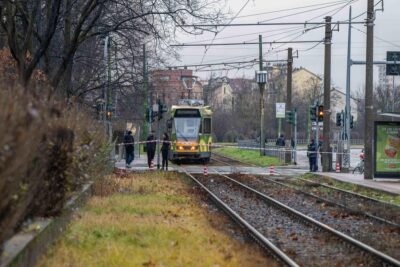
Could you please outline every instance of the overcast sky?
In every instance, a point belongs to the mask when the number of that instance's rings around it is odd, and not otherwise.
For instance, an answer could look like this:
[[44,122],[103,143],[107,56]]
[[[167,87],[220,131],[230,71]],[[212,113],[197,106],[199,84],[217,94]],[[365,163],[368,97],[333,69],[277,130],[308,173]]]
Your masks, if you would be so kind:
[[[270,20],[270,22],[287,22],[322,21],[325,16],[332,15],[332,21],[347,20],[349,15],[349,7],[348,2],[352,2],[353,18],[367,11],[367,0],[342,1],[338,0],[251,0],[232,23],[255,22]],[[213,43],[226,42],[258,41],[258,35],[262,33],[264,41],[285,40],[320,40],[324,38],[324,27],[316,29],[301,35],[305,26],[287,26],[280,26],[225,27],[216,37]],[[385,60],[387,51],[400,51],[400,0],[384,0],[384,12],[378,11],[375,23],[374,60]],[[210,47],[204,57],[205,47],[187,47],[181,49],[181,62],[172,62],[178,65],[234,61],[247,60],[258,58],[258,45],[249,45],[245,46],[238,46]],[[324,51],[324,45],[320,44],[311,50],[305,51],[315,45],[310,43],[306,44],[274,45],[264,45],[265,59],[287,59],[287,51],[278,52],[292,46],[294,50],[299,50],[299,58],[294,61],[294,67],[304,67],[317,74],[323,75]],[[346,72],[347,38],[348,30],[347,25],[340,25],[339,31],[333,31],[332,58],[332,84],[345,90]],[[364,24],[353,25],[352,36],[352,60],[365,60],[366,35],[359,31],[366,31]],[[352,92],[364,86],[365,81],[365,66],[352,66]],[[254,71],[258,65],[250,69],[243,70],[215,71],[217,75],[226,75],[231,78],[245,76],[249,78],[254,78]],[[204,40],[209,44],[214,34],[206,33],[197,37],[181,35],[179,37],[179,42],[200,42]],[[226,5],[234,16],[243,7],[247,0],[227,0]],[[204,79],[210,76],[210,72],[196,72],[195,74]],[[374,67],[374,82],[377,82],[378,67]],[[366,14],[364,14],[353,21],[364,21]],[[278,17],[295,14],[300,12],[304,13],[283,18],[273,19]],[[285,9],[294,9],[285,11],[274,12]],[[213,69],[221,69],[221,66],[217,66]],[[400,81],[397,76],[396,83]],[[380,4],[375,8],[381,8]],[[376,4],[380,0],[375,0]],[[258,15],[253,14],[265,13]]]

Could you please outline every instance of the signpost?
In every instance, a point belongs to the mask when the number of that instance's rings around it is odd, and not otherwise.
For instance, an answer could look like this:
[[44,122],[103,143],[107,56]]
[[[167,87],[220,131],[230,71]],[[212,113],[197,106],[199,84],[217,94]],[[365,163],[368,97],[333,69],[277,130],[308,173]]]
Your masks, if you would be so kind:
[[285,118],[285,111],[286,103],[276,103],[276,118]]
[[386,64],[386,75],[389,76],[399,76],[400,74],[400,51],[387,51],[387,61],[391,61],[395,63],[396,64]]
[[375,138],[374,143],[375,147],[374,152],[374,161],[375,165],[374,176],[376,178],[395,178],[400,179],[400,122],[375,122]]

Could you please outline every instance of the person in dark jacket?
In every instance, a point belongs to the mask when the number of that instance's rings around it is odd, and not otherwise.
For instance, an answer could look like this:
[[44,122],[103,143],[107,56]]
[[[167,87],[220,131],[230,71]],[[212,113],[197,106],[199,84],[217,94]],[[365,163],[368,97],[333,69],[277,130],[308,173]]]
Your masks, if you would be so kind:
[[168,169],[168,155],[170,147],[170,142],[169,137],[167,133],[164,133],[163,136],[163,140],[161,149],[162,155],[162,170],[164,170],[164,165],[166,168],[167,171]]
[[151,132],[147,139],[147,151],[148,167],[150,168],[152,160],[153,161],[155,154],[156,146],[156,142],[153,131]]
[[131,163],[134,159],[134,139],[131,131],[127,131],[125,135],[124,136],[124,141],[126,156],[126,167],[129,168]]
[[314,139],[312,139],[310,144],[308,146],[307,151],[307,155],[309,159],[310,171],[310,172],[314,172],[318,170],[317,161],[317,157],[318,149],[316,144],[315,143]]
[[279,138],[278,138],[276,142],[276,146],[279,146],[284,147],[285,145],[285,141],[284,136],[282,133]]

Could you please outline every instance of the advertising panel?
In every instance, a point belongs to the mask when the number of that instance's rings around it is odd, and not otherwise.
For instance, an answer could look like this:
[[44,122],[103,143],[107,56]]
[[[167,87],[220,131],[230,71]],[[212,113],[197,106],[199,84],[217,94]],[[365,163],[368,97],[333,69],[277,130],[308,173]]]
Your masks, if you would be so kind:
[[375,169],[375,178],[396,178],[400,179],[400,122],[375,122],[375,151],[374,155]]

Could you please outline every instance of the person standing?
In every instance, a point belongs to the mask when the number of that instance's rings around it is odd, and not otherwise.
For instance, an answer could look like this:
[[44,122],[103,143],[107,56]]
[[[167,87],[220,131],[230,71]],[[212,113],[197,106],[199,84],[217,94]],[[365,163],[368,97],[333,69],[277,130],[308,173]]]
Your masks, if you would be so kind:
[[311,172],[315,172],[318,170],[317,161],[317,157],[318,149],[315,143],[314,139],[313,138],[308,146],[307,151],[307,155],[309,159],[310,171]]
[[170,141],[167,133],[164,133],[163,136],[163,140],[161,149],[162,155],[162,170],[164,170],[164,165],[166,168],[167,171],[168,169],[168,155],[170,147]]
[[278,138],[276,142],[276,146],[284,147],[285,145],[285,141],[284,136],[282,133],[279,138]]
[[132,133],[129,129],[124,136],[124,141],[126,156],[126,167],[128,168],[132,167],[130,165],[131,163],[134,159],[134,139],[132,135]]
[[156,145],[156,141],[154,136],[154,132],[151,132],[147,139],[147,153],[148,165],[149,169],[151,167],[151,163],[153,160],[155,155]]

